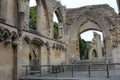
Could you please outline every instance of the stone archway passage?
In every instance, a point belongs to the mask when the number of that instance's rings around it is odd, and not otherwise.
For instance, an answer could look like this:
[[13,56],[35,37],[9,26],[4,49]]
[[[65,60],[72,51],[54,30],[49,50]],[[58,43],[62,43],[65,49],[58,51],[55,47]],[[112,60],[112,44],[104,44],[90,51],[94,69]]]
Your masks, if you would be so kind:
[[[94,30],[101,31],[103,34],[103,39],[105,40],[105,44],[104,44],[106,49],[107,59],[109,61],[110,61],[112,56],[110,56],[112,53],[111,54],[112,50],[111,52],[112,48],[112,45],[110,37],[111,36],[110,33],[110,29],[111,27],[109,26],[113,26],[114,22],[111,18],[111,16],[109,15],[116,16],[115,13],[116,12],[113,12],[111,8],[107,5],[97,5],[99,6],[94,6],[92,10],[91,11],[91,6],[87,6],[82,8],[68,9],[67,12],[66,21],[66,25],[70,28],[69,31],[69,36],[71,37],[68,37],[68,40],[78,42],[78,34],[79,34],[88,30]],[[73,50],[71,47],[70,50]],[[111,13],[106,12],[108,11]],[[101,10],[102,8],[103,10]],[[70,54],[72,54],[71,52]],[[104,6],[104,9],[103,8]]]

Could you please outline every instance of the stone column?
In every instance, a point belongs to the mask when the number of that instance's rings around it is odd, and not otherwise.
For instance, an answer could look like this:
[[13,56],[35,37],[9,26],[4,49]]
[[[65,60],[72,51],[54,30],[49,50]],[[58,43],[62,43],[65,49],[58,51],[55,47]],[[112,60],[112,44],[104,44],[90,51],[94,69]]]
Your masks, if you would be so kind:
[[22,42],[20,41],[17,48],[17,71],[18,69],[17,73],[18,72],[17,76],[20,77],[22,76],[22,52],[21,54],[22,50]]
[[50,38],[54,38],[54,34],[53,29],[54,31],[53,22],[53,13],[50,13],[50,35],[49,33],[50,37]]
[[19,18],[19,24],[20,26],[19,27],[26,29],[27,28],[28,30],[29,26],[29,0],[19,0],[19,16],[18,14]]
[[1,18],[2,8],[2,0],[0,0],[0,16]]
[[48,72],[50,72],[50,65],[49,67],[50,63],[50,48],[48,46],[47,51],[47,62],[48,68]]
[[63,28],[62,23],[59,23],[58,25],[59,35],[60,40],[61,39],[63,35]]
[[43,5],[41,1],[42,0],[36,0],[37,4],[37,31],[44,35],[45,35],[46,23],[44,10]]
[[109,37],[106,37],[105,40],[105,46],[106,56],[106,60],[107,62],[111,62],[112,60],[112,42]]
[[23,26],[24,29],[29,29],[29,7],[30,9],[29,4],[29,0],[26,0],[25,3],[25,13]]
[[22,52],[21,54],[22,50],[22,44],[21,40],[17,40],[13,41],[14,55],[15,53],[14,58],[14,67],[15,71],[14,69],[15,73],[14,72],[15,76],[14,74],[15,77],[14,78],[15,80],[19,80],[19,79],[22,75],[22,62],[21,64],[22,58],[21,60],[22,56]]
[[1,21],[0,19],[1,22],[5,22],[5,20],[7,16],[7,7],[8,3],[7,5],[7,0],[1,0],[1,7],[0,12],[1,13],[0,16]]
[[120,16],[120,0],[116,0],[117,2],[118,9],[119,13],[118,13]]
[[13,44],[13,47],[14,59],[13,58],[14,62],[13,73],[13,80],[18,80],[17,73],[17,45],[15,44]]

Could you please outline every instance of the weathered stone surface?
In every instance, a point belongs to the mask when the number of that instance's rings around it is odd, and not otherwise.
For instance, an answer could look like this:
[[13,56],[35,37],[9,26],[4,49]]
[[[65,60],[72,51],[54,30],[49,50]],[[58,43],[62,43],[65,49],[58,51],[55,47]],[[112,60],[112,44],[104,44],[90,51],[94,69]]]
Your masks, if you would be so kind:
[[103,55],[102,50],[102,44],[101,37],[98,33],[94,32],[93,35],[94,36],[91,44],[89,53],[88,56],[89,54],[89,59],[93,61],[98,61],[102,60],[102,55],[103,57],[102,53]]
[[[59,1],[55,0],[36,0],[37,6],[37,31],[29,29],[29,0],[2,0],[1,4],[0,19],[1,23],[0,24],[0,59],[0,71],[0,79],[7,80],[18,80],[18,78],[24,74],[25,70],[26,69],[21,66],[25,65],[29,65],[31,61],[35,62],[33,66],[37,65],[62,64],[68,64],[73,63],[80,60],[79,57],[78,38],[78,34],[91,29],[98,30],[102,32],[103,34],[103,38],[105,42],[105,46],[107,59],[106,60],[110,62],[119,62],[120,58],[119,51],[117,51],[120,47],[119,48],[120,38],[120,30],[119,25],[120,19],[119,17],[110,6],[106,5],[97,5],[87,6],[79,8],[70,9],[66,9]],[[53,13],[57,13],[56,14],[58,18],[59,26],[59,39],[57,40],[53,39]],[[47,68],[42,68],[43,71],[47,71],[49,69]]]

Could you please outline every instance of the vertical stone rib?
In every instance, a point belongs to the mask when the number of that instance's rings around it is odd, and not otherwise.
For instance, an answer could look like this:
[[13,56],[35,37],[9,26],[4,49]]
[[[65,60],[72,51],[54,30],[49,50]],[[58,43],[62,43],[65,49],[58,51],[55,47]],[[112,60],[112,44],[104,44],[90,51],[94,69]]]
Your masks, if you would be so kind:
[[117,2],[118,9],[119,13],[118,13],[120,16],[120,0],[116,0]]

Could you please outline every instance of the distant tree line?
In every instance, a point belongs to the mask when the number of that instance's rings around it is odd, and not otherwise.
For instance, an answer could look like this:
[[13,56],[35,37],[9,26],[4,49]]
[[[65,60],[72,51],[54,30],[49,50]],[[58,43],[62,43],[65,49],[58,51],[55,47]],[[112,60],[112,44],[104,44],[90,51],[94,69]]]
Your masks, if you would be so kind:
[[80,53],[79,51],[80,55],[80,58],[81,60],[88,59],[88,55],[90,47],[91,41],[86,41],[80,37],[79,38],[79,49]]

